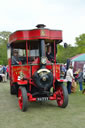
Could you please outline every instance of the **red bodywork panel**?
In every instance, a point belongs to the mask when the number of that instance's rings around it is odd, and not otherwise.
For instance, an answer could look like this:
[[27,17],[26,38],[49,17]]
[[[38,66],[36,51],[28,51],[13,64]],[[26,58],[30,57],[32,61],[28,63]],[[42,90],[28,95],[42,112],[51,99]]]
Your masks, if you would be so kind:
[[17,31],[10,35],[9,39],[9,43],[15,42],[20,40],[24,41],[22,40],[31,40],[42,39],[57,40],[62,40],[62,31],[60,30],[56,30],[42,29],[35,29],[33,30],[29,30],[21,31]]
[[[11,77],[13,82],[17,82],[18,80],[18,76],[20,76],[20,72],[22,72],[24,76],[24,79],[25,77],[28,81],[33,75],[40,67],[39,65],[34,65],[30,66],[24,65],[26,66],[22,65],[24,66],[12,66],[11,69],[12,73],[11,71]],[[63,80],[61,81],[60,78],[60,65],[56,65],[58,64],[54,65],[46,65],[46,68],[52,71],[53,72],[54,80],[59,80],[60,81],[63,82]]]
[[25,78],[29,79],[31,76],[30,72],[31,74],[30,70],[30,66],[26,66],[28,65],[24,66],[12,66],[12,70],[11,68],[12,72],[11,77],[13,82],[17,82],[18,80],[18,76],[20,76],[20,72],[22,72],[24,76],[24,78]]
[[[40,69],[40,61],[38,57],[36,60],[35,58],[35,61],[31,64],[33,65],[25,65],[11,66],[10,76],[11,76],[13,82],[17,82],[18,80],[18,76],[20,76],[20,72],[22,72],[24,76],[24,78],[28,79],[27,80],[31,79],[31,78],[35,72],[39,69]],[[47,59],[47,63],[46,67],[49,71],[50,69],[52,73],[53,71],[54,81],[54,83],[56,79],[57,81],[59,79],[60,81],[60,65],[55,64],[51,65],[49,61]]]

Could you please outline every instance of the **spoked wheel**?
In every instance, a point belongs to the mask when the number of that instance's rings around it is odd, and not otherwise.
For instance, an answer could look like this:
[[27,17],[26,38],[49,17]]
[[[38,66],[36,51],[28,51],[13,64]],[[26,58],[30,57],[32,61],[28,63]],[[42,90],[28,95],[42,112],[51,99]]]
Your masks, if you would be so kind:
[[67,88],[62,84],[60,85],[58,85],[56,89],[57,94],[56,97],[57,102],[59,107],[65,108],[68,104],[68,95]]
[[22,111],[26,111],[28,106],[28,101],[26,88],[21,86],[20,88],[19,86],[18,93],[18,98],[19,106]]

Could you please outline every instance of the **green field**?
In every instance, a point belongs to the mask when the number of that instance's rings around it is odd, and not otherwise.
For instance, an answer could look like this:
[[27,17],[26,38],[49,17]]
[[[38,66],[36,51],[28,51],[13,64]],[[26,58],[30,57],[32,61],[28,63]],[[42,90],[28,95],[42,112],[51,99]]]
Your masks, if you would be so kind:
[[57,107],[56,101],[49,101],[41,103],[37,102],[28,103],[28,110],[25,112],[21,112],[18,106],[18,101],[16,96],[14,95],[10,95],[9,90],[9,82],[5,83],[0,83],[0,128],[85,128],[85,95],[78,91],[74,94],[69,95],[69,103],[67,107],[65,109]]

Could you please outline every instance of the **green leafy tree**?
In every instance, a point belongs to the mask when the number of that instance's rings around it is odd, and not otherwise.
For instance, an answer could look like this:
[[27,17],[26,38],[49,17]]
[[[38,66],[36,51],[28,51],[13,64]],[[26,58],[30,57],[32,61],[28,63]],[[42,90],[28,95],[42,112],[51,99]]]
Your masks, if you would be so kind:
[[4,40],[8,40],[9,35],[12,33],[7,31],[3,31],[1,32],[0,33],[0,38]]
[[6,66],[7,62],[7,46],[8,38],[11,33],[12,32],[8,32],[4,31],[2,32],[0,32],[0,64],[5,64]]
[[67,48],[62,47],[64,46],[58,45],[57,61],[60,63],[66,63],[67,59],[68,59],[78,54],[85,53],[85,34],[81,34],[80,36],[75,38],[76,42],[75,41],[75,46],[74,47],[70,45],[67,46]]
[[74,47],[70,45],[67,46],[67,48],[62,47],[64,46],[58,45],[58,50],[57,57],[57,61],[60,63],[66,63],[67,59],[68,59],[78,54],[77,47]]
[[78,53],[85,53],[85,34],[82,34],[78,37],[76,37],[76,41],[75,44],[77,45]]

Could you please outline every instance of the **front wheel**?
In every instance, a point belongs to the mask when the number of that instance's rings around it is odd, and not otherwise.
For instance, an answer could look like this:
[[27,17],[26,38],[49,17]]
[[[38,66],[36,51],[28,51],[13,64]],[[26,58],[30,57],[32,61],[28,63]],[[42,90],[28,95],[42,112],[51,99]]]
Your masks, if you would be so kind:
[[19,106],[22,111],[26,111],[28,106],[28,101],[26,88],[21,86],[20,86],[18,90],[18,98]]
[[59,107],[65,108],[68,104],[68,95],[67,88],[62,84],[61,84],[57,86],[56,89],[56,100]]

